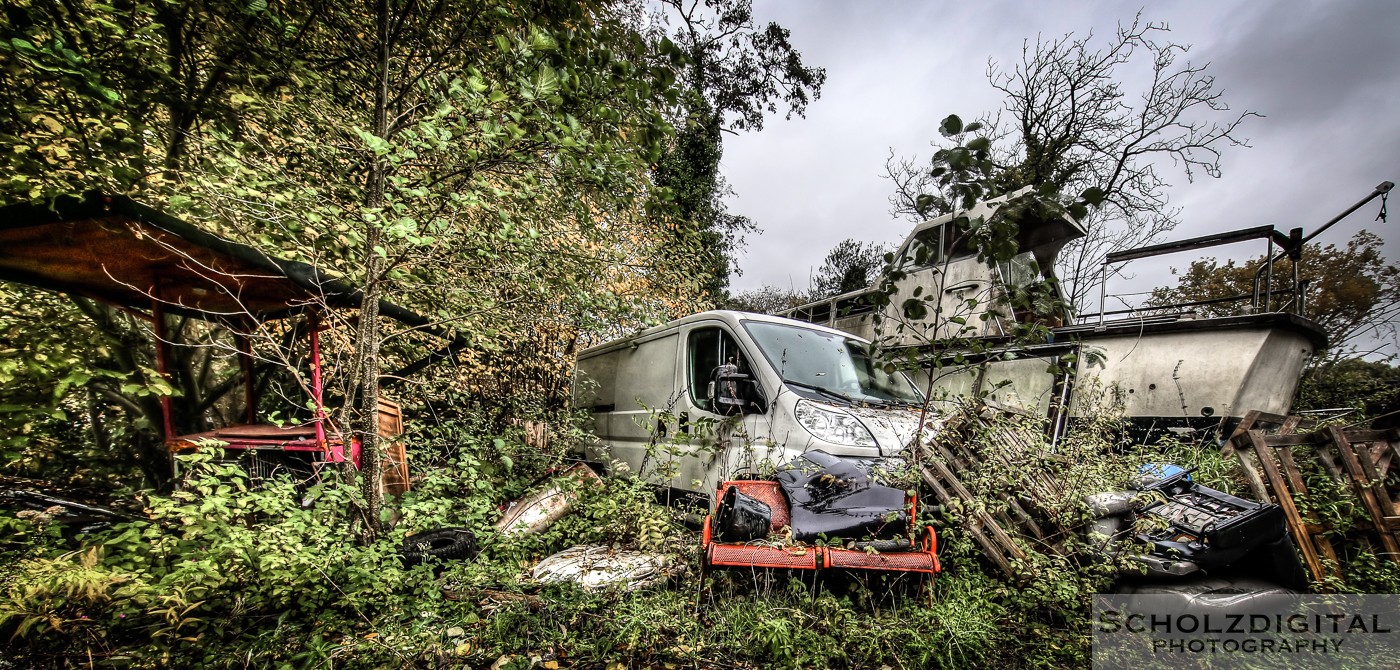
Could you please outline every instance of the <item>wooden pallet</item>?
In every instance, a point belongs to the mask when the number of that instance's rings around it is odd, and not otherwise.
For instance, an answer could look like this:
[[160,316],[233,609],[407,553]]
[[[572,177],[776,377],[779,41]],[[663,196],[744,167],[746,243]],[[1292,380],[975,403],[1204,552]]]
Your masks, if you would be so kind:
[[[1283,510],[1287,524],[1313,580],[1342,579],[1340,568],[1342,561],[1333,542],[1333,529],[1311,515],[1305,516],[1298,505],[1309,496],[1300,460],[1311,459],[1335,482],[1347,487],[1368,516],[1369,524],[1356,539],[1374,549],[1378,544],[1383,558],[1400,563],[1400,522],[1395,501],[1385,483],[1392,465],[1400,455],[1400,434],[1396,431],[1359,430],[1330,427],[1303,434],[1293,432],[1300,423],[1297,417],[1263,415],[1245,418],[1222,452],[1236,456],[1250,488],[1259,499],[1276,501]],[[1278,429],[1272,434],[1267,434],[1260,423],[1274,424]]]
[[990,462],[995,466],[1014,467],[1012,455],[1043,449],[1043,437],[1037,431],[1016,427],[1000,427],[993,431],[984,431],[994,422],[998,409],[986,408],[979,414],[966,408],[945,421],[936,438],[922,446],[923,454],[919,461],[921,481],[943,505],[964,511],[962,528],[991,563],[1008,578],[1018,580],[1029,577],[1017,564],[1028,557],[1021,543],[1030,543],[1056,553],[1065,552],[1062,540],[1067,531],[1052,524],[1025,500],[1053,499],[1060,485],[1048,477],[1030,478],[1021,490],[1005,492],[996,502],[998,509],[989,511],[963,483],[958,475]]

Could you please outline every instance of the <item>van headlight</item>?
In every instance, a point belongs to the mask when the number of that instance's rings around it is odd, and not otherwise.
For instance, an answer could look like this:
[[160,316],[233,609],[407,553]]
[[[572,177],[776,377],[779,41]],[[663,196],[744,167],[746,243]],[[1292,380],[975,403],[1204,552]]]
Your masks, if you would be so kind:
[[848,446],[875,447],[877,443],[871,432],[854,416],[842,410],[818,405],[804,399],[797,402],[795,412],[798,423],[813,436],[827,442]]

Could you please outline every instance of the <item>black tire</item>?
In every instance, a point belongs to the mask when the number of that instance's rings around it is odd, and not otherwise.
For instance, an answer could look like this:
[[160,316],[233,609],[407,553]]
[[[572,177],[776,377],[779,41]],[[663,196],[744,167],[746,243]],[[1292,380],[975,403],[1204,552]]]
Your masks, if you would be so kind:
[[430,556],[443,560],[462,560],[476,556],[476,537],[470,529],[458,527],[446,527],[427,531],[406,537],[401,546],[399,553],[406,566],[417,565]]

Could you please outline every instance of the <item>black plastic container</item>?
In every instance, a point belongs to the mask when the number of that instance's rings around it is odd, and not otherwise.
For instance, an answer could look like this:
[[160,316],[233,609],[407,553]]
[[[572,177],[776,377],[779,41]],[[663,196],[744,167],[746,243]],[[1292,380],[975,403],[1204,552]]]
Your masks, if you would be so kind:
[[735,487],[731,486],[725,492],[716,510],[714,521],[714,526],[717,538],[725,542],[746,542],[765,537],[768,533],[772,517],[770,506],[757,499],[742,493]]

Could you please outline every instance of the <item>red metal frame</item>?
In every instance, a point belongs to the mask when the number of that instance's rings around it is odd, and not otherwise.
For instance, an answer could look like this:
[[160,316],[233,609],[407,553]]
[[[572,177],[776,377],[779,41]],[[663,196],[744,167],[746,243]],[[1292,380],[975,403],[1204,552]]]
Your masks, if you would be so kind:
[[[168,333],[166,329],[165,315],[159,292],[159,281],[157,277],[153,290],[152,311],[152,322],[156,348],[155,359],[158,374],[169,384],[174,384],[168,368]],[[162,394],[160,398],[164,434],[168,441],[174,433],[173,420],[173,409],[171,396]]]
[[[168,395],[161,398],[162,422],[166,444],[172,452],[194,447],[200,439],[223,441],[225,450],[271,450],[321,453],[324,462],[339,463],[347,461],[344,440],[338,436],[330,436],[326,428],[328,418],[325,410],[322,371],[323,363],[320,348],[320,332],[329,329],[314,309],[307,316],[309,333],[311,392],[315,413],[311,425],[282,428],[257,423],[255,387],[251,346],[246,336],[239,334],[235,335],[245,382],[245,398],[248,406],[245,415],[246,425],[226,427],[202,433],[187,435],[175,435],[172,403]],[[164,319],[165,314],[157,287],[152,303],[152,319],[156,342],[156,370],[168,381],[169,342]],[[360,464],[360,440],[351,439],[349,460],[357,469]]]
[[[89,298],[112,306],[134,317],[150,322],[155,341],[155,373],[174,387],[179,379],[166,320],[172,313],[222,324],[233,318],[234,344],[245,385],[243,423],[193,435],[178,435],[173,398],[160,395],[158,427],[169,450],[192,448],[204,438],[219,440],[230,449],[256,449],[310,452],[319,461],[360,463],[360,442],[337,432],[326,412],[320,332],[327,329],[318,305],[328,309],[358,309],[361,299],[348,283],[328,278],[311,265],[272,258],[256,248],[236,243],[123,197],[91,192],[80,197],[66,197],[0,207],[0,278]],[[309,319],[311,371],[308,390],[314,401],[315,417],[304,425],[285,428],[258,423],[254,357],[249,334],[265,321],[299,315]],[[466,344],[454,333],[405,308],[381,300],[379,313],[452,342],[450,349]]]
[[[728,567],[807,570],[842,569],[875,570],[936,574],[942,570],[937,555],[937,536],[932,526],[925,527],[921,537],[914,520],[917,514],[917,497],[911,493],[907,498],[910,522],[909,535],[913,547],[908,551],[876,553],[833,547],[801,545],[786,547],[719,542],[713,537],[713,514],[706,517],[702,533],[703,560],[706,567]],[[744,480],[722,482],[717,490],[715,500],[717,505],[728,488],[735,487],[741,492],[767,503],[774,514],[769,531],[778,532],[789,522],[788,504],[777,482]]]

